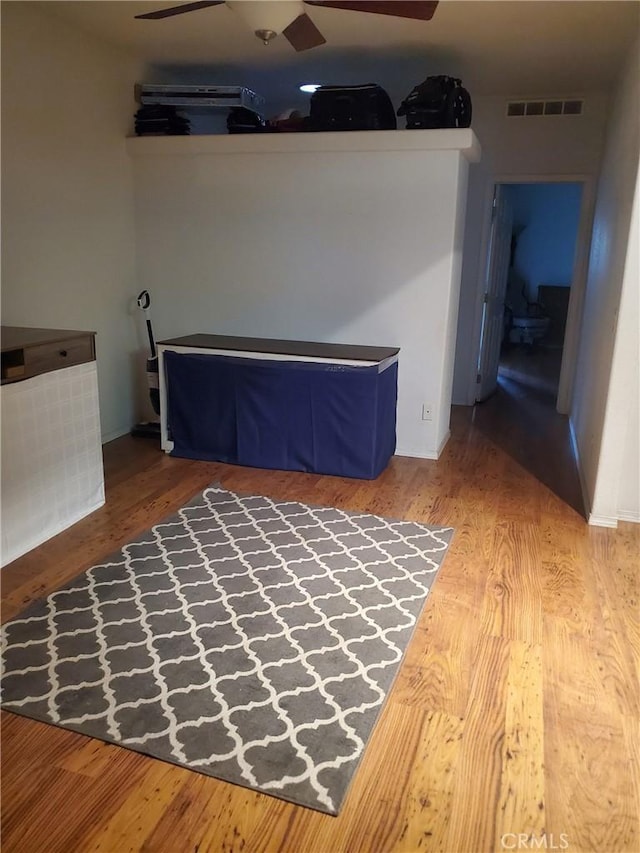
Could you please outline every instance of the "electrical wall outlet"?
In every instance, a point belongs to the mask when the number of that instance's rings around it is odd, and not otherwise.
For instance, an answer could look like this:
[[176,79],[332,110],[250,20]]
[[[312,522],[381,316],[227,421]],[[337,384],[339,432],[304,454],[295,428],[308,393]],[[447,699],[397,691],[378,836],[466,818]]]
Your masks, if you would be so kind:
[[428,403],[424,403],[422,407],[422,421],[432,421],[433,417],[433,408],[432,404]]

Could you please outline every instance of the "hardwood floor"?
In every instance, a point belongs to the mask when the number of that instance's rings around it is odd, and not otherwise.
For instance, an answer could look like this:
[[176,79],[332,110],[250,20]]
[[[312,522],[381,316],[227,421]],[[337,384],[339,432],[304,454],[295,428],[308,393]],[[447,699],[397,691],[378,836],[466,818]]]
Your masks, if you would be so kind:
[[521,344],[511,345],[504,348],[500,355],[499,372],[500,376],[515,380],[529,387],[547,392],[557,398],[562,360],[562,348],[558,346],[549,346],[542,343],[531,346]]
[[590,529],[579,512],[577,481],[560,424],[546,425],[547,443],[531,441],[531,405],[539,428],[544,420],[539,401],[519,401],[505,388],[481,407],[454,410],[451,439],[438,463],[397,457],[376,482],[247,469],[166,457],[144,439],[121,438],[105,447],[107,506],[2,571],[3,621],[17,615],[29,602],[59,586],[179,506],[208,483],[219,479],[227,488],[456,527],[455,537],[339,817],[329,817],[69,732],[6,713],[2,714],[2,853],[51,853],[144,851],[234,853],[484,853],[488,851],[542,849],[631,853],[640,849],[640,807],[638,567],[640,526],[622,523],[618,530]]

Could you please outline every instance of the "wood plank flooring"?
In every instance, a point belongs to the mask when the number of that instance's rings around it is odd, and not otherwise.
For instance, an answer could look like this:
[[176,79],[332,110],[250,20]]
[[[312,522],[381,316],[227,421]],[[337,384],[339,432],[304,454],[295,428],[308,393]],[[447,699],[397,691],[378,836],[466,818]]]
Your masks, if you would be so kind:
[[2,715],[2,853],[50,853],[152,851],[159,853],[472,853],[534,849],[636,853],[640,848],[638,567],[640,527],[623,523],[618,530],[589,529],[579,512],[578,484],[566,447],[566,424],[542,409],[540,400],[516,400],[503,390],[480,408],[454,410],[451,439],[438,463],[397,457],[376,482],[247,469],[164,457],[148,440],[125,437],[105,446],[107,506],[2,571],[2,616],[6,621],[178,507],[210,482],[220,480],[227,488],[454,526],[456,535],[339,817],[326,816],[72,733],[6,713]]

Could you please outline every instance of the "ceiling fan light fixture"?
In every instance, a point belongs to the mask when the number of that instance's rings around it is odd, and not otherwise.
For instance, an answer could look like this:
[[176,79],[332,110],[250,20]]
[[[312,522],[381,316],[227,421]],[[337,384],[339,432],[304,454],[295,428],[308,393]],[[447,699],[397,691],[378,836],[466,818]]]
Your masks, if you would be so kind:
[[262,41],[264,45],[268,45],[277,35],[277,32],[271,29],[256,29],[255,32],[256,37]]
[[282,33],[284,29],[304,11],[303,3],[299,0],[228,0],[226,5],[242,19],[253,32],[265,30],[270,30],[278,34]]

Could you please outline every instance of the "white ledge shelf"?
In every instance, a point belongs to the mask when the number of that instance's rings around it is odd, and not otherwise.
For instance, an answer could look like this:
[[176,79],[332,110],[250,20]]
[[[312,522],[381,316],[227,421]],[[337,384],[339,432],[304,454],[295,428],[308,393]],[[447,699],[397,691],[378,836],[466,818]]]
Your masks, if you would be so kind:
[[149,136],[131,137],[126,140],[128,152],[134,157],[179,155],[184,156],[234,154],[326,153],[335,152],[400,152],[459,151],[470,163],[479,161],[481,153],[480,144],[472,129],[462,129],[404,130],[322,132],[235,134],[221,134],[182,136]]

